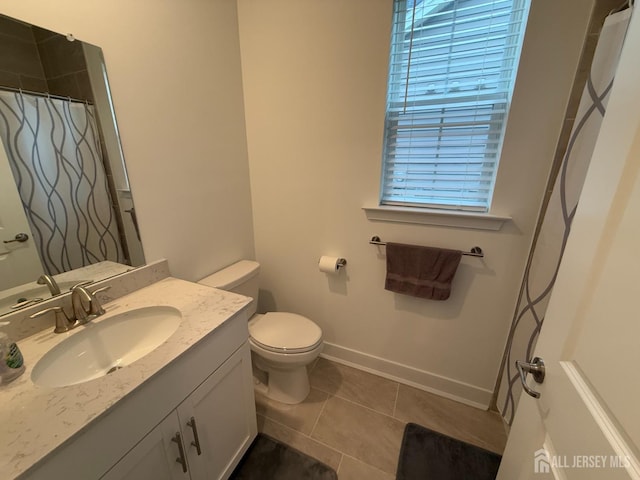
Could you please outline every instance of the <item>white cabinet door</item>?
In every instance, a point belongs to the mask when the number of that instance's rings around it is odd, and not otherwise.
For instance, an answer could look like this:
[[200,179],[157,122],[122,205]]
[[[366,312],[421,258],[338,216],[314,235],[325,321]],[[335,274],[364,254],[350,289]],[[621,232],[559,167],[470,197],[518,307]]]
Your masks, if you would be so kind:
[[177,409],[193,480],[203,479],[227,479],[257,434],[255,407],[252,380],[250,351],[248,343],[246,343],[238,350],[185,400]]
[[[257,434],[257,430],[249,344],[246,342],[182,402],[177,408],[146,436],[101,479],[105,480],[204,480],[227,479]],[[185,468],[181,463],[184,458]],[[184,449],[181,455],[180,446]]]
[[101,480],[189,480],[189,474],[184,472],[184,467],[176,460],[181,459],[179,445],[176,443],[180,425],[175,410],[139,442],[134,448],[103,476]]

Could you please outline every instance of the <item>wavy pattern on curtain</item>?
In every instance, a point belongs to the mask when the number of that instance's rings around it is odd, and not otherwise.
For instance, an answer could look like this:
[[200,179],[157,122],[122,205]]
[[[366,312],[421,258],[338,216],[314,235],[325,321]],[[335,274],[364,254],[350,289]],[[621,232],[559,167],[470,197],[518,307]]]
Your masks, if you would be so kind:
[[94,107],[81,103],[17,93],[0,91],[0,134],[45,271],[52,275],[105,260],[121,262],[123,257],[115,214],[112,205],[99,143]]
[[511,425],[522,390],[518,373],[515,369],[515,360],[525,360],[530,362],[544,321],[546,311],[570,231],[572,222],[606,108],[616,69],[630,17],[630,10],[608,16],[601,33],[593,59],[590,74],[583,92],[573,128],[559,174],[556,180],[522,284],[520,300],[512,323],[497,399],[497,405],[504,419]]

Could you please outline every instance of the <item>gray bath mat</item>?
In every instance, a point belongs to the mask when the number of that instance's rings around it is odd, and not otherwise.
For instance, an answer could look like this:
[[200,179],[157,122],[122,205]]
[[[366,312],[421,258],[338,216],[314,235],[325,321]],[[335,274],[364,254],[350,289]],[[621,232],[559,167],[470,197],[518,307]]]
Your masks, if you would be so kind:
[[406,425],[401,448],[396,480],[495,480],[501,459],[500,455],[452,438],[425,428],[416,424],[410,423]]
[[266,435],[260,433],[256,438],[231,476],[229,480],[337,480],[337,473],[328,466],[297,450]]

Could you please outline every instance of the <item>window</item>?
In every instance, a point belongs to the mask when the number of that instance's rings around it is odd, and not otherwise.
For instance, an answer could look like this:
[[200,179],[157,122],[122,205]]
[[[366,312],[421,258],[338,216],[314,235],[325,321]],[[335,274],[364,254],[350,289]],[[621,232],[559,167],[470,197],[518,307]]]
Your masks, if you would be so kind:
[[489,209],[525,26],[529,0],[395,0],[388,84],[381,197],[381,204],[415,206],[485,212]]

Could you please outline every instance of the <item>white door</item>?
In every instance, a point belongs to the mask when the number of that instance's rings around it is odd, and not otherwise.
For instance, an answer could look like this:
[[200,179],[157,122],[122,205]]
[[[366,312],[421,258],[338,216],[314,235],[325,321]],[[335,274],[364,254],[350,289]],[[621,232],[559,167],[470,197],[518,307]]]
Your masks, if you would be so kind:
[[[10,168],[4,148],[0,140],[0,290],[5,290],[20,285],[36,281],[43,272],[43,270],[29,226]],[[15,241],[10,243],[3,242],[13,240],[20,232],[28,235],[28,240],[24,242]]]
[[640,253],[640,83],[640,64],[637,60],[640,49],[640,16],[635,13],[632,18],[607,110],[596,146],[536,351],[546,364],[546,377],[541,385],[528,378],[528,385],[541,394],[539,400],[523,393],[498,475],[498,480],[539,479],[640,479],[640,377],[637,368],[640,363]]

